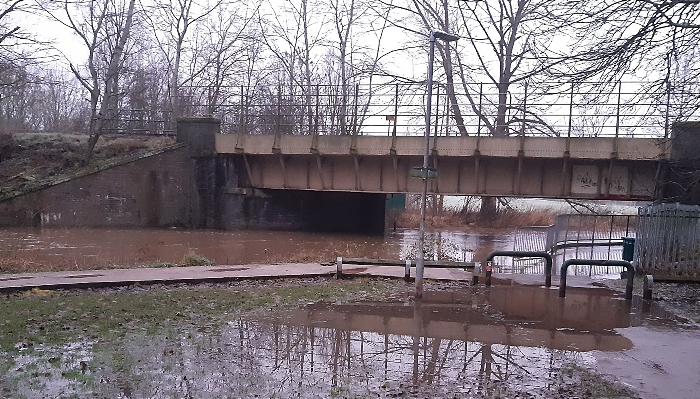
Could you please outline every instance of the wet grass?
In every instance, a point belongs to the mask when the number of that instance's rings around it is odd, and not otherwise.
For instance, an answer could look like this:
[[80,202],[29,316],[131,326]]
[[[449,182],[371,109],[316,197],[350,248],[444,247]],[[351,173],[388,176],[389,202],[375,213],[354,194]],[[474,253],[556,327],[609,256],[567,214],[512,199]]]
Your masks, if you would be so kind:
[[361,279],[339,282],[326,279],[310,280],[284,280],[278,283],[269,283],[264,281],[208,286],[156,286],[142,287],[136,286],[126,289],[75,291],[50,291],[35,289],[21,294],[11,295],[0,300],[0,314],[4,315],[0,323],[0,349],[6,352],[69,341],[77,338],[94,339],[123,336],[126,332],[137,326],[148,326],[147,331],[152,332],[164,325],[176,325],[183,320],[208,322],[216,318],[282,306],[289,307],[308,302],[331,298],[339,300],[362,297],[384,291],[389,285],[382,280],[369,280]]
[[[206,336],[220,336],[227,325],[245,316],[273,312],[321,300],[346,301],[357,299],[379,299],[393,289],[388,281],[359,279],[340,282],[332,279],[297,280],[286,279],[277,281],[254,281],[213,285],[162,287],[158,286],[79,291],[54,291],[34,290],[0,299],[0,311],[3,315],[0,325],[0,397],[17,398],[34,397],[45,392],[62,397],[83,397],[84,392],[130,391],[121,385],[144,383],[148,380],[137,376],[140,365],[144,360],[138,356],[184,360],[193,354],[176,353],[182,340],[203,350],[209,350]],[[151,348],[142,353],[140,346],[163,341],[163,353],[153,353]],[[164,359],[164,371],[178,366]],[[132,376],[135,381],[119,382],[119,376]]]
[[558,391],[562,397],[583,397],[592,399],[639,398],[635,393],[626,387],[616,382],[610,380],[608,377],[595,373],[588,369],[579,366],[575,364],[568,364],[560,370],[559,375],[560,377]]

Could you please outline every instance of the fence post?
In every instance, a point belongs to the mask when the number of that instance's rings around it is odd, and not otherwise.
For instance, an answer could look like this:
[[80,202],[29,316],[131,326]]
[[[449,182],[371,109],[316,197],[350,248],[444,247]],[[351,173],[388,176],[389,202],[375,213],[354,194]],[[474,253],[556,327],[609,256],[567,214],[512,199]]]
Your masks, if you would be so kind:
[[476,262],[472,274],[472,285],[477,285],[479,280],[479,277],[481,273],[481,266],[480,262]]
[[404,280],[407,282],[411,281],[410,280],[410,275],[411,261],[410,259],[406,259],[405,264],[405,273]]
[[653,277],[652,275],[645,275],[644,279],[643,292],[643,299],[646,300],[650,300],[652,299]]
[[492,261],[487,261],[486,263],[485,276],[485,285],[487,286],[491,286],[492,270]]
[[342,279],[342,257],[337,257],[337,262],[336,266],[337,266],[336,274],[336,278],[338,279]]

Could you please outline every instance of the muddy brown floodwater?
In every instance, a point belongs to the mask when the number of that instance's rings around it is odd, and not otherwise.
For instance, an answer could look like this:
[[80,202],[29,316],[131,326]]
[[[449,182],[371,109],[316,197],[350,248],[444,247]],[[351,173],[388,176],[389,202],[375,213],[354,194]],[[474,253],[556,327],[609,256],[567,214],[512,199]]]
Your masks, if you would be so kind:
[[[658,302],[626,301],[609,289],[568,289],[566,299],[558,298],[557,290],[509,284],[484,288],[443,283],[426,290],[423,301],[415,302],[402,282],[391,282],[396,286],[386,300],[367,302],[313,302],[305,306],[267,308],[241,316],[224,310],[202,321],[199,308],[209,312],[219,301],[186,304],[195,308],[182,312],[182,302],[156,300],[157,286],[137,295],[164,315],[162,320],[141,319],[120,323],[129,307],[107,292],[102,300],[119,304],[114,314],[75,299],[76,316],[58,326],[31,318],[26,325],[42,323],[41,328],[22,330],[0,319],[0,327],[19,337],[10,350],[0,354],[0,397],[10,391],[10,397],[89,397],[158,398],[188,397],[367,398],[371,397],[450,398],[700,398],[700,331],[697,324],[667,312]],[[186,253],[194,252],[221,264],[263,263],[301,259],[312,254],[332,260],[336,255],[402,259],[415,251],[418,233],[410,229],[376,236],[287,232],[223,231],[167,229],[24,229],[0,228],[0,271],[85,269],[181,262]],[[427,243],[432,254],[466,261],[481,260],[494,250],[513,250],[513,232],[455,232],[429,233]],[[59,328],[70,337],[66,340],[28,345],[22,334],[40,336]],[[697,315],[697,290],[693,288],[682,302],[686,314]],[[121,321],[100,334],[89,329],[101,317]],[[59,316],[70,310],[49,300],[47,314]],[[222,295],[238,295],[238,288],[232,283]]]
[[[394,259],[416,258],[419,235],[417,230],[401,230],[376,236],[323,233],[264,231],[240,231],[165,229],[109,229],[87,228],[44,229],[36,228],[0,228],[0,272],[11,273],[68,270],[80,270],[142,266],[169,266],[185,263],[185,255],[193,253],[220,265],[334,261],[337,256]],[[508,230],[494,231],[485,230],[473,232],[426,232],[426,258],[483,262],[490,253],[497,250],[513,250],[515,232]],[[558,264],[569,258],[620,259],[621,247],[597,247],[591,250],[578,248],[554,254]],[[510,257],[497,258],[496,271],[543,274],[544,266],[541,260],[522,260],[515,264]],[[584,275],[620,273],[621,268],[591,268],[587,266],[575,266],[568,269],[570,274]]]
[[[180,263],[185,255],[192,252],[205,257],[220,265],[301,261],[322,259],[328,261],[334,260],[337,255],[361,257],[399,259],[414,253],[419,232],[412,230],[403,230],[376,236],[341,234],[294,232],[197,230],[177,229],[111,229],[79,228],[61,229],[1,228],[0,233],[0,263],[7,270],[12,263],[18,264],[17,268],[45,267],[54,270],[73,270],[164,263]],[[448,256],[454,259],[470,261],[476,256],[483,259],[493,250],[513,248],[513,233],[508,231],[475,233],[455,232],[441,232],[429,233],[427,240],[435,255]]]

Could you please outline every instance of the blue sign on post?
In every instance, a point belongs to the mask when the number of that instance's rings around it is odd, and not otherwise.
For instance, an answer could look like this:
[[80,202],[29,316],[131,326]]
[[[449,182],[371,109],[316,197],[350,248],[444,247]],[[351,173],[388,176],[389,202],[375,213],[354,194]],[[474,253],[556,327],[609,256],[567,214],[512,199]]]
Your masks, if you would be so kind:
[[410,177],[424,179],[432,180],[436,180],[438,174],[436,169],[419,167],[411,167],[410,172]]

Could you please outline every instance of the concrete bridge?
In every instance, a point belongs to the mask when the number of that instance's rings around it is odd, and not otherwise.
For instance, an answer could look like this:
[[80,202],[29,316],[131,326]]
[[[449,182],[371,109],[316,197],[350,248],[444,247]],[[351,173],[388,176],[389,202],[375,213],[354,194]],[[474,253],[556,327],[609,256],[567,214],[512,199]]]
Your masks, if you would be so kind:
[[[213,118],[180,119],[178,126],[178,141],[188,143],[189,155],[193,161],[201,219],[199,226],[225,228],[257,227],[298,228],[300,223],[306,228],[348,230],[383,231],[387,197],[396,193],[419,193],[422,179],[411,177],[412,169],[421,165],[425,142],[421,136],[237,134],[219,134],[220,121]],[[699,144],[695,124],[676,130],[671,138],[595,137],[533,137],[524,135],[513,137],[443,136],[430,138],[431,164],[438,176],[430,181],[429,192],[438,194],[580,199],[651,200],[684,195],[698,185],[680,181],[685,176],[679,165],[694,169],[697,156],[691,149]],[[668,165],[676,167],[674,175]]]
[[[661,196],[660,185],[665,164],[672,159],[673,140],[660,138],[586,137],[533,137],[527,136],[507,137],[441,136],[431,138],[431,165],[438,173],[428,189],[431,193],[451,195],[472,195],[585,199],[651,200]],[[411,177],[411,169],[421,165],[425,142],[421,136],[300,135],[281,135],[219,134],[219,121],[211,118],[180,120],[178,140],[190,143],[193,157],[216,157],[227,165],[223,186],[234,187],[241,193],[248,189],[260,189],[378,193],[419,193],[422,179]]]
[[[431,160],[438,177],[431,181],[430,192],[449,195],[474,195],[552,198],[650,200],[654,198],[661,166],[669,155],[668,140],[644,138],[557,138],[524,136],[499,138],[450,136],[433,138],[431,144]],[[279,135],[217,135],[214,139],[214,153],[239,160],[243,170],[241,178],[249,188],[386,193],[418,193],[421,189],[421,178],[411,178],[411,168],[421,165],[425,143],[422,136],[301,136]]]

